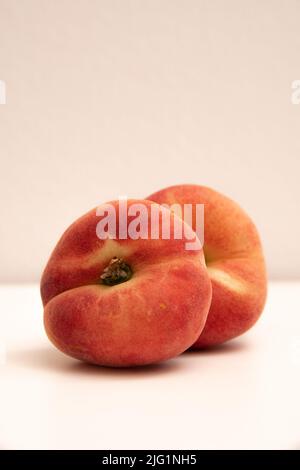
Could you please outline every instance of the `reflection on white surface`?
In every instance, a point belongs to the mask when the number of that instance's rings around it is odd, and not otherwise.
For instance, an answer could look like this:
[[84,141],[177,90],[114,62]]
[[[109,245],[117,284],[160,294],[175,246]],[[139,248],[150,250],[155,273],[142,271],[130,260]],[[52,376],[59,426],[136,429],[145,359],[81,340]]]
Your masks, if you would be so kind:
[[0,448],[82,448],[86,449],[167,448],[171,449],[258,448],[297,448],[300,443],[299,419],[300,367],[298,344],[300,339],[299,327],[300,283],[272,283],[267,306],[260,321],[247,335],[212,350],[200,352],[188,352],[178,358],[156,366],[131,369],[107,369],[80,363],[56,351],[47,340],[42,327],[42,310],[37,286],[2,286],[0,290],[0,330],[7,346],[7,361],[0,366],[1,401],[0,406],[1,423],[0,434]]
[[2,80],[0,80],[0,105],[2,105],[6,104],[6,85],[4,81]]

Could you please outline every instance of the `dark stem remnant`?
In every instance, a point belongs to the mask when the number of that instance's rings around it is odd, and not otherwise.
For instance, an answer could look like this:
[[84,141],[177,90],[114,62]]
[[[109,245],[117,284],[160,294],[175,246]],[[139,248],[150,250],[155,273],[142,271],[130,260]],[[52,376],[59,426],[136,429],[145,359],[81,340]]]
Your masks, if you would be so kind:
[[113,257],[108,266],[104,269],[103,273],[100,277],[101,283],[106,285],[111,286],[119,284],[125,282],[130,279],[132,275],[132,271],[129,265],[124,262],[122,258]]

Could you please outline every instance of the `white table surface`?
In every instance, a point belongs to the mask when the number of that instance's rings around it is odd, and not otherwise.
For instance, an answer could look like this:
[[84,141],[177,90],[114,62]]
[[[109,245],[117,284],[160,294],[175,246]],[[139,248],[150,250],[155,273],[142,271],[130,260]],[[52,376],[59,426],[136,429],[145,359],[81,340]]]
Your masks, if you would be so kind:
[[300,447],[300,283],[271,283],[266,309],[258,324],[246,335],[212,351],[187,353],[164,364],[145,368],[117,370],[86,365],[61,354],[47,340],[42,323],[42,309],[37,285],[0,286],[0,448],[5,449],[188,449],[217,449],[247,448],[292,449]]

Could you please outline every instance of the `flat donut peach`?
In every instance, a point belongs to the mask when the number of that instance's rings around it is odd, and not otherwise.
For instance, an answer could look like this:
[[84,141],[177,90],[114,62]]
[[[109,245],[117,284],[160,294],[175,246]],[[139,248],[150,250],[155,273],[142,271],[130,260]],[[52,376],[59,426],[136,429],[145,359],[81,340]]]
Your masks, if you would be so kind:
[[[96,231],[100,218],[94,209],[73,223],[62,236],[49,259],[41,280],[41,294],[44,306],[44,322],[47,335],[56,347],[69,356],[98,365],[119,367],[143,365],[163,361],[178,355],[191,346],[197,339],[205,324],[211,301],[211,284],[206,268],[202,249],[191,251],[185,249],[186,239],[163,239],[160,232],[158,239],[144,239],[120,238],[119,212],[119,201],[110,202],[116,213],[116,222],[115,239],[99,239]],[[147,221],[150,228],[151,207],[155,206],[160,211],[161,207],[150,201],[129,200],[128,211],[138,204],[145,206],[148,212]],[[182,221],[169,211],[171,234],[176,219]],[[135,217],[129,216],[126,225],[126,233]],[[106,206],[100,206],[100,212],[105,213]],[[191,228],[187,227],[191,236],[196,238]]]
[[[262,248],[257,229],[249,217],[234,201],[214,190],[207,187],[195,185],[179,185],[164,189],[153,194],[147,198],[160,204],[181,204],[204,204],[204,254],[213,290],[211,306],[205,327],[201,334],[192,347],[196,349],[219,344],[240,335],[253,326],[262,312],[265,302],[267,290],[267,281],[265,265]],[[193,218],[193,229],[195,230],[195,218]]]

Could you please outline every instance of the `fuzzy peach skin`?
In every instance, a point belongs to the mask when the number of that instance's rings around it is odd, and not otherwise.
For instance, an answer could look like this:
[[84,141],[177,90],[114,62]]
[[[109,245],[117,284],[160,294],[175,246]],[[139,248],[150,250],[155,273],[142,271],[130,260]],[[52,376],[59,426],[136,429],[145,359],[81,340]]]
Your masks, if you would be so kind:
[[[44,306],[44,325],[49,338],[57,348],[69,356],[92,363],[105,366],[134,366],[155,363],[177,356],[193,344],[203,329],[207,316],[211,300],[211,283],[208,276],[202,249],[191,251],[185,249],[185,239],[162,239],[161,232],[158,239],[114,239],[100,240],[96,234],[96,227],[101,217],[97,216],[95,208],[73,223],[61,237],[51,256],[41,279],[41,294]],[[104,285],[101,276],[111,260],[116,257],[123,260],[132,272],[132,277],[125,282],[114,285]],[[127,208],[138,202],[147,206],[150,227],[150,208],[154,202],[130,200]],[[119,201],[110,202],[115,208],[118,219]],[[171,233],[176,217],[173,213],[169,213],[171,221]],[[128,217],[128,224],[135,218]],[[117,235],[120,230],[117,223]]]
[[[183,204],[204,204],[204,253],[213,291],[211,307],[205,327],[198,339],[193,346],[194,349],[203,348],[221,343],[240,335],[249,329],[257,320],[262,312],[265,303],[267,288],[267,280],[264,260],[261,243],[255,226],[249,217],[234,201],[214,190],[207,187],[195,185],[180,185],[163,189],[147,198],[159,203],[171,205],[177,202],[183,209]],[[193,224],[195,230],[195,217],[193,217]]]

